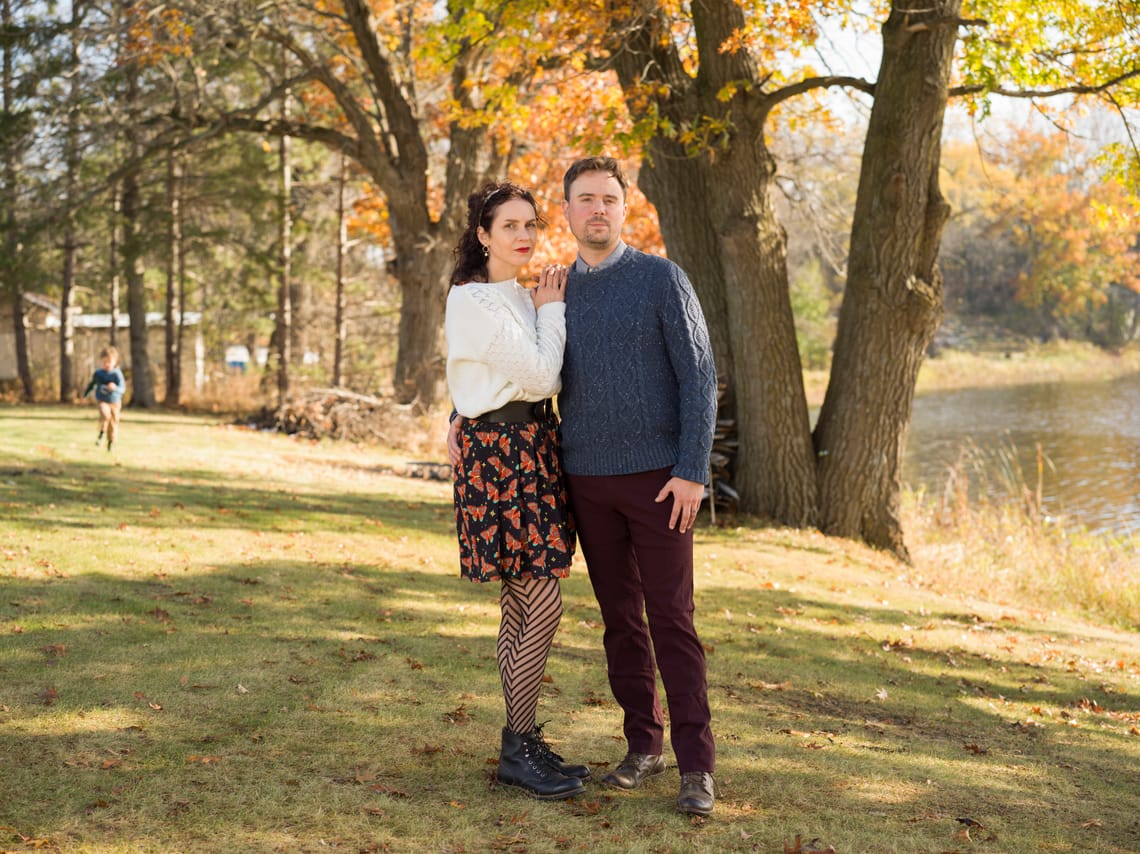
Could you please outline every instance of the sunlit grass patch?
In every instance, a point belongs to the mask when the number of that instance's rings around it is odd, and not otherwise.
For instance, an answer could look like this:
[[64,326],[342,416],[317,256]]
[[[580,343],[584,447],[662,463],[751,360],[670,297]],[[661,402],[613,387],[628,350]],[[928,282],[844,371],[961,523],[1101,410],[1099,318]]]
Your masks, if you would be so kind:
[[[970,538],[933,542],[955,566],[926,562],[919,544],[914,568],[860,545],[743,520],[697,530],[697,621],[708,655],[710,698],[718,741],[718,805],[712,819],[696,823],[675,812],[676,766],[638,792],[616,792],[594,782],[572,803],[536,803],[492,783],[504,711],[495,660],[498,590],[459,579],[448,483],[391,477],[391,451],[293,440],[165,413],[128,413],[131,441],[114,461],[93,453],[87,413],[39,408],[1,411],[16,469],[0,492],[6,513],[0,535],[0,822],[2,849],[117,852],[387,850],[779,851],[798,834],[845,852],[1127,850],[1138,830],[1128,784],[1140,759],[1140,735],[1132,734],[1140,666],[1136,633],[1083,619],[1098,611],[1055,606],[1038,594],[960,563],[978,547]],[[563,585],[564,611],[538,713],[556,750],[604,775],[625,753],[620,712],[607,685],[600,617],[581,561]],[[964,815],[985,825],[968,841],[958,837]]]

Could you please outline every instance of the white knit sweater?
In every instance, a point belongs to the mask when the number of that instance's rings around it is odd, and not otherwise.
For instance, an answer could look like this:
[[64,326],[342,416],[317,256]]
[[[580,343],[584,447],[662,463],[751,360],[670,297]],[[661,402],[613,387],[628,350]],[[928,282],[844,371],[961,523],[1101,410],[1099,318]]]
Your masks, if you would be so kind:
[[549,302],[535,309],[529,292],[512,279],[493,283],[472,282],[451,288],[446,304],[447,374],[449,388],[456,411],[464,417],[474,417],[517,400],[538,400],[555,395],[561,388],[560,376],[565,342],[565,302]]

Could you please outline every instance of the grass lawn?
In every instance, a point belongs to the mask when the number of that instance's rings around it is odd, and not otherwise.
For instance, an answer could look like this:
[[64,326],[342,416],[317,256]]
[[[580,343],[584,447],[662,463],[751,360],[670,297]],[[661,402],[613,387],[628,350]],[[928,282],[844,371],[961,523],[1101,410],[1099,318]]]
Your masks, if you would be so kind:
[[[705,821],[674,810],[677,778],[672,772],[629,794],[589,783],[584,798],[540,803],[493,784],[503,712],[494,658],[498,590],[459,580],[448,485],[389,474],[395,452],[258,433],[202,417],[127,410],[115,452],[97,448],[91,407],[0,407],[0,850],[73,852],[566,851],[633,852],[828,850],[844,854],[872,852],[1136,852],[1140,845],[1140,631],[1106,626],[1025,598],[998,597],[964,566],[955,584],[933,584],[921,571],[854,544],[743,520],[697,531],[697,624],[708,651],[710,695],[719,750],[717,811]],[[539,711],[555,750],[603,775],[624,753],[620,715],[606,684],[600,620],[581,562],[563,587],[566,608]]]

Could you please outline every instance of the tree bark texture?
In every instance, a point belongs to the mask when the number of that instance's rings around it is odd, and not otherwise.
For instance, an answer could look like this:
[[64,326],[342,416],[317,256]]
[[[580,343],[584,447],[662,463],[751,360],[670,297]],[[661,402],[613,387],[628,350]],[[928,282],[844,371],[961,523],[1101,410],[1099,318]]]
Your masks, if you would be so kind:
[[111,215],[111,225],[109,229],[109,283],[108,306],[110,318],[109,344],[117,347],[120,318],[120,301],[122,260],[120,252],[122,229],[122,182],[116,181],[110,191]]
[[[127,310],[129,323],[131,406],[152,408],[156,403],[153,372],[148,347],[147,302],[145,287],[145,249],[144,219],[140,167],[135,165],[123,176],[121,206],[123,227],[122,244],[124,277],[127,289]],[[137,164],[141,162],[142,143],[139,116],[140,89],[138,68],[132,61],[124,64],[126,120],[124,128],[127,162]],[[119,26],[128,20],[125,0],[117,0]]]
[[848,279],[840,314],[829,385],[814,436],[823,510],[821,528],[825,533],[860,539],[907,559],[899,515],[902,459],[919,368],[943,313],[943,283],[936,262],[942,230],[950,212],[938,186],[940,144],[961,0],[937,0],[912,13],[893,10],[883,28],[884,50],[864,150],[851,241]]
[[165,371],[166,388],[164,398],[164,406],[175,407],[181,403],[182,290],[184,252],[183,241],[182,196],[183,192],[182,167],[179,154],[168,151],[167,159],[168,214],[166,300],[164,317]]
[[339,159],[337,194],[337,224],[334,321],[334,352],[332,382],[333,387],[338,388],[342,386],[344,381],[344,370],[345,348],[347,337],[345,263],[348,250],[346,202],[347,162],[343,152]]
[[[738,5],[728,0],[710,0],[692,7],[700,59],[695,77],[686,72],[668,34],[668,21],[655,7],[643,9],[641,18],[615,23],[622,46],[614,51],[614,64],[632,111],[644,102],[644,84],[653,84],[655,106],[676,128],[704,119],[713,128],[700,151],[686,150],[679,142],[657,135],[650,143],[641,174],[641,187],[656,208],[670,256],[688,272],[700,297],[709,324],[720,380],[729,386],[729,399],[734,401],[739,440],[734,483],[741,497],[740,509],[799,527],[816,521],[817,493],[808,417],[788,286],[785,237],[769,197],[776,166],[762,139],[766,111],[754,65],[742,54],[720,53],[719,46],[745,21]],[[740,85],[726,102],[717,96],[731,80]]]
[[73,1],[71,16],[72,31],[70,52],[71,80],[67,113],[67,128],[64,148],[65,170],[64,184],[65,215],[63,250],[63,263],[60,304],[59,379],[59,401],[68,404],[75,398],[74,333],[74,301],[76,270],[76,257],[78,250],[75,218],[77,173],[80,166],[79,139],[79,100],[81,92],[78,25],[80,20],[79,3]]
[[59,399],[61,403],[70,403],[75,399],[74,334],[74,296],[76,257],[77,251],[75,230],[70,220],[65,229],[60,304],[59,356]]
[[[293,230],[291,138],[286,134],[278,138],[280,185],[278,213],[279,266],[278,270],[279,280],[275,331],[274,336],[277,346],[277,377],[278,407],[284,406],[290,392],[291,380],[293,328],[292,251]],[[283,120],[287,121],[289,112],[289,95],[283,96],[281,109]],[[287,57],[282,64],[287,70],[288,64]]]
[[[28,353],[28,343],[24,305],[24,291],[20,266],[22,255],[17,227],[16,213],[19,181],[19,170],[15,139],[7,139],[3,148],[4,183],[3,190],[5,207],[4,216],[4,257],[0,265],[3,281],[11,299],[14,339],[18,373],[25,402],[32,402],[36,396]],[[15,104],[15,81],[13,54],[13,42],[5,40],[0,46],[3,52],[0,86],[4,114],[12,117]],[[0,0],[0,24],[5,32],[11,32],[13,27],[11,0]]]
[[138,173],[133,171],[124,177],[122,198],[123,232],[123,259],[127,292],[127,311],[129,322],[131,405],[146,408],[153,407],[156,402],[152,369],[148,349],[147,306],[143,258],[144,254],[141,197]]

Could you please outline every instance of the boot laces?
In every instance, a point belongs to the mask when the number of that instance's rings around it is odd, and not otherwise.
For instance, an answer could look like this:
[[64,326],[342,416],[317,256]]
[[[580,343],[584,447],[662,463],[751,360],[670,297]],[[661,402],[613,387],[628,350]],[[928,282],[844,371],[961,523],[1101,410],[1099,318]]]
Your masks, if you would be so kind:
[[544,721],[542,724],[536,723],[533,732],[533,739],[536,749],[541,756],[546,759],[561,762],[565,761],[562,756],[553,751],[549,745],[545,740],[542,731],[543,727],[550,721]]

